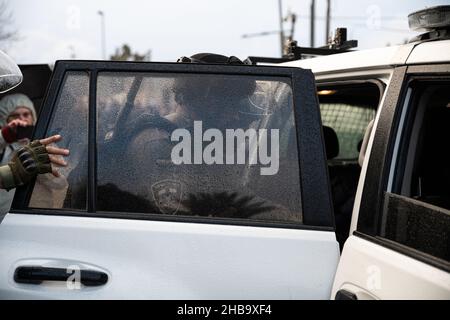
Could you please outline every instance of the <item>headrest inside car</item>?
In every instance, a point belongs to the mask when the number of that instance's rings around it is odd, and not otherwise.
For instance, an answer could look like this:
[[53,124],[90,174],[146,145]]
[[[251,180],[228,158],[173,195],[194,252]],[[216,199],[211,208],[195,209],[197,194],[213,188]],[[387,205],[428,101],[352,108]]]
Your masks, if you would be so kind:
[[374,121],[375,120],[371,120],[368,124],[366,129],[359,153],[358,164],[362,167],[365,156],[368,143],[371,132],[373,127]]
[[338,156],[339,152],[339,143],[338,138],[336,133],[332,128],[327,126],[323,126],[324,139],[326,150],[327,160],[333,159],[334,158]]

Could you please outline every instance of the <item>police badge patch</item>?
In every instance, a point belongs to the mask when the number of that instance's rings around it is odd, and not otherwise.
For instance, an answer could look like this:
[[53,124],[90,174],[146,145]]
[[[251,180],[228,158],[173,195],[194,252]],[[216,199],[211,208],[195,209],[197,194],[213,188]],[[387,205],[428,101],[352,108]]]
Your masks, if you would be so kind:
[[156,205],[163,214],[169,214],[174,215],[179,210],[182,198],[182,186],[180,182],[173,180],[162,180],[152,185],[151,188],[154,200]]

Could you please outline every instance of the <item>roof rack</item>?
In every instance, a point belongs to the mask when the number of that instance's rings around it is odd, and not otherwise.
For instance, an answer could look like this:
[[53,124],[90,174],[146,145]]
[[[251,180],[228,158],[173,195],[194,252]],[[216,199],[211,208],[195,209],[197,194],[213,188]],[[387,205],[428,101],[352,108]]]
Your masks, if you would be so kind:
[[254,65],[261,63],[279,63],[302,59],[314,56],[321,56],[349,52],[353,48],[357,47],[359,41],[355,40],[347,40],[347,28],[337,28],[335,34],[334,38],[330,39],[329,44],[326,46],[316,48],[304,47],[298,46],[297,41],[288,41],[285,47],[285,53],[282,58],[253,56],[249,56],[246,60],[247,63]]

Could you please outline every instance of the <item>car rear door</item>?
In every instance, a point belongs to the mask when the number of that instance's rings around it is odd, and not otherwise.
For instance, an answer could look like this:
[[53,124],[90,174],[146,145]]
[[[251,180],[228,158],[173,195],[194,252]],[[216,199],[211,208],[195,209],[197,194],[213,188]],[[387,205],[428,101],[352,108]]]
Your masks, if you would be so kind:
[[170,299],[325,299],[329,297],[339,257],[339,248],[335,235],[322,131],[313,75],[310,71],[296,68],[149,63],[58,61],[35,133],[38,138],[58,133],[64,136],[60,146],[70,149],[69,166],[60,170],[63,177],[39,176],[35,183],[17,190],[12,208],[0,225],[0,298],[27,298],[100,299],[109,298]]
[[339,299],[450,299],[450,178],[450,157],[446,143],[450,137],[449,125],[450,115],[450,65],[415,65],[396,68],[389,85],[381,112],[377,115],[368,146],[363,166],[354,209],[350,238],[346,241],[332,290],[332,298]]

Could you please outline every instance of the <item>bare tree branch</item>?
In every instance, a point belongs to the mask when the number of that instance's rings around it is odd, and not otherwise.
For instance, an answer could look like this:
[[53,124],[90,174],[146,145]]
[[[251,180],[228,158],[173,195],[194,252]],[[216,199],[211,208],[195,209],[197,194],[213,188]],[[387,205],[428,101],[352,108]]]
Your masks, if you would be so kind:
[[10,43],[18,40],[18,31],[13,27],[14,21],[13,14],[9,9],[6,1],[1,1],[0,4],[0,49],[4,49]]

